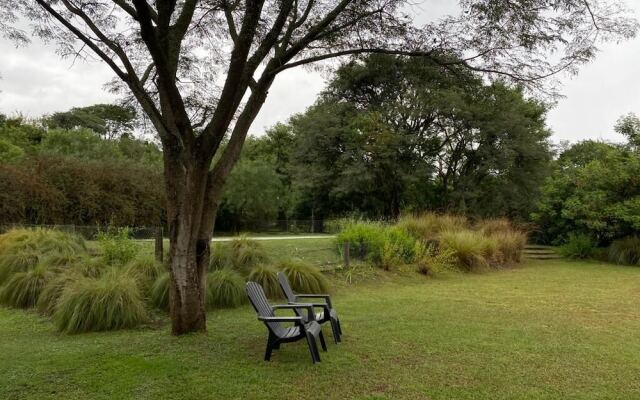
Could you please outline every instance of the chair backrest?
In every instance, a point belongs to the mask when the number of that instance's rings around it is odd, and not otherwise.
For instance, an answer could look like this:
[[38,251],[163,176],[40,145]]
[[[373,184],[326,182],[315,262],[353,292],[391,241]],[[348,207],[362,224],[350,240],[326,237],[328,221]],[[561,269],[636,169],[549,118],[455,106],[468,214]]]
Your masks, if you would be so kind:
[[[265,293],[261,285],[255,282],[246,282],[246,291],[249,299],[258,316],[265,317],[271,317],[275,316],[272,308],[269,303]],[[274,322],[265,322],[265,325],[275,334],[281,333],[284,329],[280,323]]]
[[296,302],[296,297],[289,283],[287,276],[282,272],[278,272],[277,275],[278,280],[281,288],[286,298],[289,302]]

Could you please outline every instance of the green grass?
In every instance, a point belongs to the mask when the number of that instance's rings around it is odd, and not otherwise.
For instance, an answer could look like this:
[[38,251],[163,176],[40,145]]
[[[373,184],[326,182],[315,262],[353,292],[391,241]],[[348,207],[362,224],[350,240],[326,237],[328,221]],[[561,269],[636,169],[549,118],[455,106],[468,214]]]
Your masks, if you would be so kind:
[[323,362],[312,366],[304,343],[286,344],[276,351],[270,363],[262,361],[266,331],[248,304],[237,309],[212,311],[208,315],[208,334],[171,337],[167,320],[134,330],[73,335],[56,334],[53,325],[33,312],[0,308],[0,399],[26,399],[91,398],[96,399],[201,399],[205,398],[252,399],[492,399],[640,399],[640,268],[616,266],[587,262],[556,261],[528,264],[516,269],[480,274],[451,274],[429,280],[417,274],[378,272],[375,278],[351,287],[335,281],[334,301],[340,313],[344,330],[343,343],[337,346],[329,343],[329,353],[321,353]]

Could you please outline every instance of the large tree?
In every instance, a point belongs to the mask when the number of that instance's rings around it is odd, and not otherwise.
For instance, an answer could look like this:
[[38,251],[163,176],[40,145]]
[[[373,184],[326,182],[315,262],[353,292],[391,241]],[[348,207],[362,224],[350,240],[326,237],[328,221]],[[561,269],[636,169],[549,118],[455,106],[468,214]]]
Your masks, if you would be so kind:
[[[171,252],[171,301],[172,333],[177,334],[205,330],[204,286],[214,222],[224,183],[239,155],[248,130],[259,111],[276,76],[289,68],[338,57],[362,53],[392,53],[427,57],[446,63],[439,55],[455,53],[466,66],[494,75],[500,74],[535,86],[540,79],[564,70],[572,70],[593,57],[599,40],[633,36],[636,30],[636,23],[626,17],[620,3],[614,0],[461,0],[461,16],[447,18],[418,29],[404,12],[412,2],[408,0],[157,0],[150,2],[146,0],[1,0],[0,12],[19,13],[33,22],[36,35],[58,43],[60,53],[65,56],[89,55],[101,59],[113,70],[121,87],[131,94],[152,123],[163,146],[165,183]],[[228,134],[227,146],[220,145]]]

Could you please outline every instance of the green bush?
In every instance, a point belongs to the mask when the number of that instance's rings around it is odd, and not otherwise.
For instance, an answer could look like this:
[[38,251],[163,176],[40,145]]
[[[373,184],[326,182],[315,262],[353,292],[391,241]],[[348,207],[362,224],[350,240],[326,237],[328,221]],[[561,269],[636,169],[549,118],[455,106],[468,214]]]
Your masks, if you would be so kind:
[[611,242],[608,252],[608,260],[614,263],[626,265],[640,265],[640,237],[633,236]]
[[146,309],[138,286],[135,280],[127,273],[117,269],[112,269],[98,278],[89,278],[83,277],[66,285],[55,309],[53,320],[58,330],[68,333],[76,333],[94,331],[114,330],[135,327],[147,319]]
[[127,272],[137,280],[141,284],[143,288],[148,288],[156,279],[164,269],[161,263],[158,262],[153,255],[141,255],[139,254],[126,265]]
[[410,262],[414,256],[414,250],[416,239],[405,230],[396,226],[386,228],[385,233],[385,243],[392,243],[397,250],[397,255],[402,262]]
[[39,266],[26,272],[19,272],[12,275],[8,280],[0,289],[0,303],[17,308],[29,308],[35,306],[50,274],[49,274],[43,266]]
[[286,275],[293,290],[299,293],[328,293],[328,281],[321,271],[311,266],[298,261],[289,260],[281,262],[278,266],[284,273]]
[[139,249],[135,242],[130,237],[132,231],[128,228],[121,228],[116,231],[110,232],[100,232],[97,236],[102,252],[102,257],[107,264],[112,265],[124,265],[133,259],[137,254]]
[[400,244],[391,240],[387,240],[384,244],[380,253],[379,260],[377,261],[379,266],[385,270],[388,271],[402,263],[403,263],[402,248]]
[[249,239],[245,236],[232,240],[229,247],[229,254],[230,264],[236,269],[245,273],[252,267],[256,265],[268,262],[268,256],[262,245],[257,241]]
[[586,259],[591,257],[594,253],[596,246],[595,242],[588,234],[580,234],[570,233],[568,239],[564,245],[560,246],[559,251],[564,257],[572,259]]
[[170,306],[169,302],[170,298],[170,275],[167,271],[158,276],[152,286],[150,295],[151,303],[155,308],[162,310],[168,311]]
[[248,276],[247,280],[259,283],[263,288],[268,298],[282,298],[283,296],[277,277],[278,270],[274,266],[263,264],[264,265],[259,265],[252,268]]
[[343,230],[337,236],[337,242],[340,247],[346,243],[350,245],[350,255],[355,258],[364,259],[368,258],[374,262],[380,262],[380,258],[386,239],[386,225],[376,222],[360,221],[356,220],[352,220],[345,223]]
[[227,268],[214,271],[208,274],[207,279],[207,293],[206,302],[208,308],[225,308],[236,307],[244,303],[246,299],[244,284],[244,278],[235,271]]
[[419,273],[429,276],[435,275],[446,271],[455,270],[457,260],[454,251],[450,249],[438,249],[434,242],[427,244],[416,240],[414,251],[414,262]]
[[458,262],[459,267],[467,271],[480,270],[488,267],[489,263],[486,257],[492,244],[488,242],[482,234],[474,231],[466,230],[461,231],[446,231],[441,233],[439,237],[441,248],[449,250],[453,253]]

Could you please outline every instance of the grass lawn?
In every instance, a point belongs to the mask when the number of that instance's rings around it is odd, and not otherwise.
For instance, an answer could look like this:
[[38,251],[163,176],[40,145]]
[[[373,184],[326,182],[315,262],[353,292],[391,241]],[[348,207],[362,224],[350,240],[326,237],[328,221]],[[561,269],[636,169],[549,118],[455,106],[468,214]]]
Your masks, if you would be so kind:
[[209,313],[208,334],[176,338],[169,335],[166,321],[159,327],[127,331],[71,336],[56,334],[50,322],[31,313],[0,308],[0,399],[35,398],[238,399],[348,399],[640,399],[640,269],[591,263],[557,261],[530,263],[518,269],[481,274],[452,275],[432,280],[416,275],[383,274],[352,287],[336,283],[335,298],[345,331],[342,345],[330,344],[321,364],[312,365],[304,343],[284,344],[269,363],[262,361],[266,331],[249,306]]

